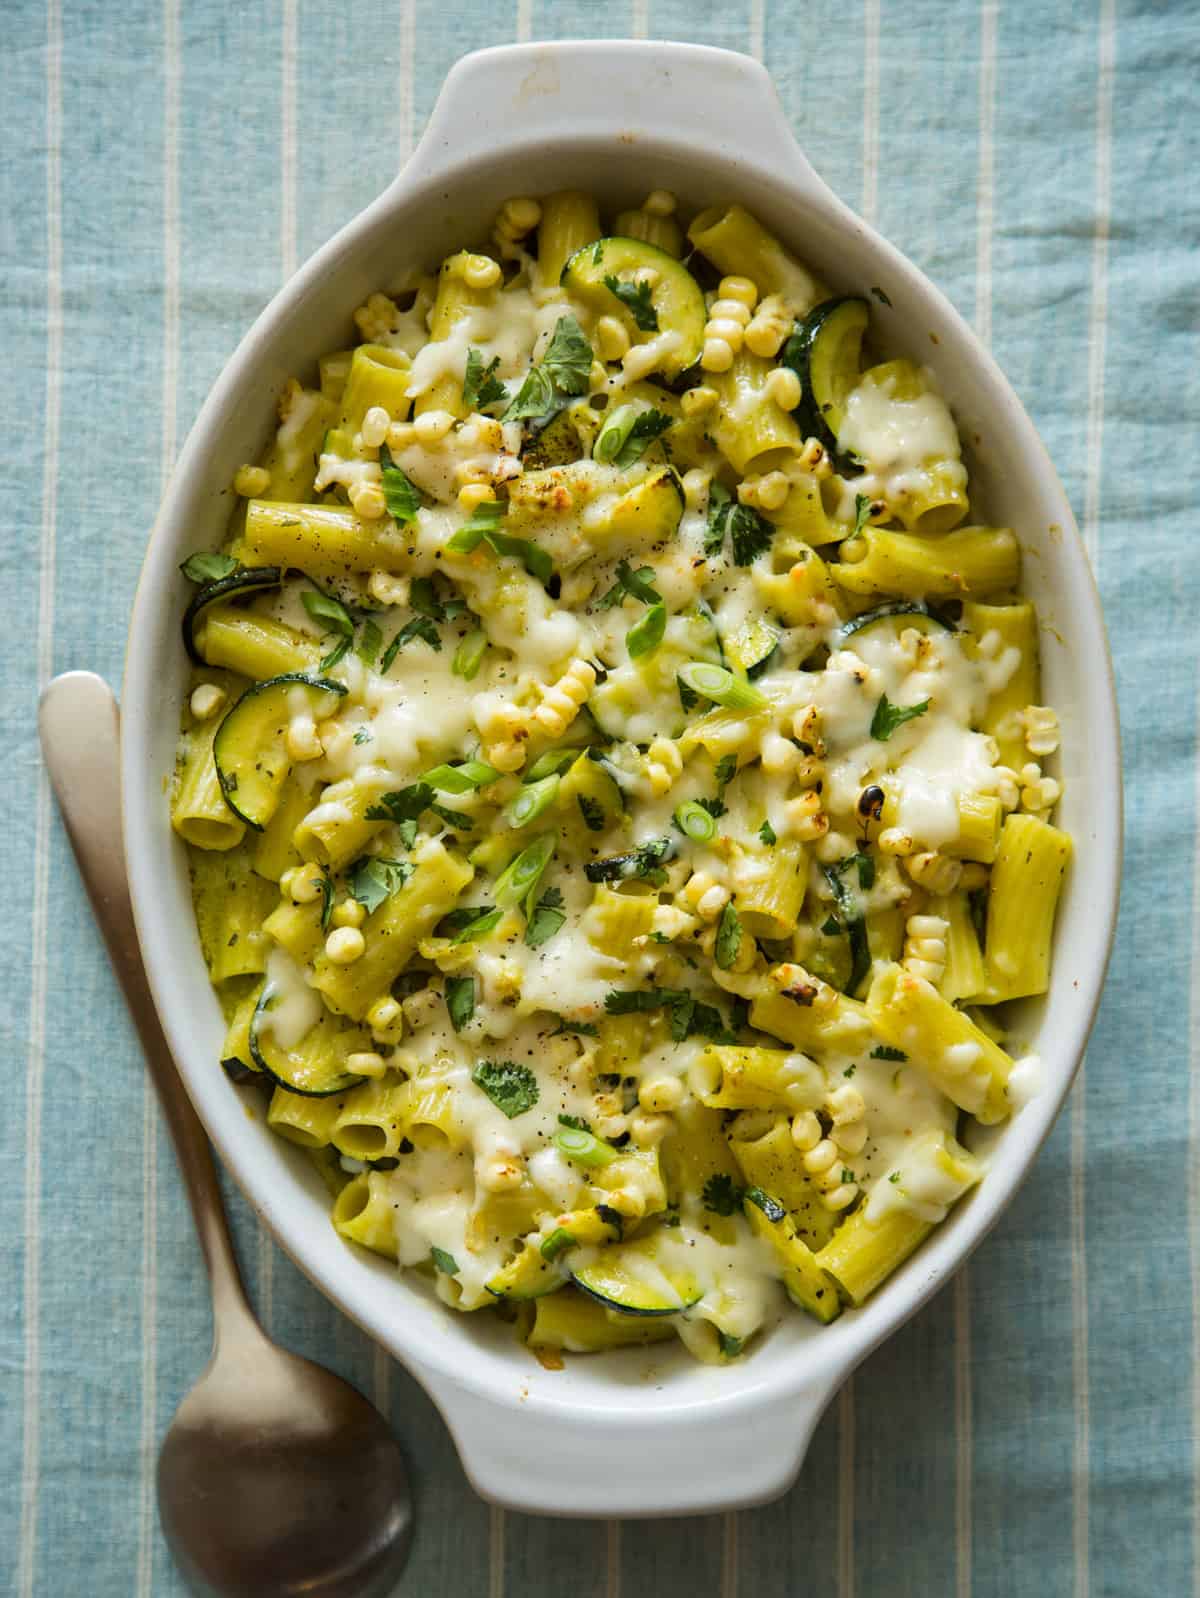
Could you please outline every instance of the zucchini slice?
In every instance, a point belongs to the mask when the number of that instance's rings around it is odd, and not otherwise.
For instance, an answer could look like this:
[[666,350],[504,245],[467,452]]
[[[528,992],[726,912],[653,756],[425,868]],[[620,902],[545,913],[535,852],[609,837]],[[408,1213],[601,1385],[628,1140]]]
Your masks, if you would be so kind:
[[651,655],[614,667],[588,700],[588,707],[601,732],[610,739],[634,743],[649,743],[657,736],[678,736],[687,721],[679,693],[678,674],[680,667],[694,661],[722,664],[722,648],[714,619],[706,606],[698,605],[669,619],[663,641]]
[[348,688],[340,682],[303,673],[287,673],[249,687],[224,717],[213,739],[213,757],[222,793],[231,810],[256,831],[262,831],[273,813],[290,766],[284,742],[289,722],[296,713],[306,712],[318,720],[330,715]]
[[761,617],[743,624],[736,632],[722,640],[726,665],[742,671],[750,678],[758,677],[767,669],[778,647],[780,632]]
[[[623,324],[633,343],[645,343],[668,333],[677,335],[673,348],[662,356],[659,370],[666,378],[675,378],[697,361],[702,351],[707,312],[700,285],[682,263],[655,246],[644,241],[614,235],[586,245],[569,258],[561,273],[561,282],[570,294],[599,315],[613,315]],[[656,274],[650,292],[631,308],[637,272],[648,269]],[[606,280],[612,279],[631,292],[625,298],[616,293]]]
[[183,642],[187,653],[192,662],[198,665],[205,663],[195,636],[198,624],[207,607],[218,600],[243,596],[280,586],[283,579],[282,569],[275,567],[242,568],[202,586],[193,597],[185,612],[182,623]]
[[838,437],[844,418],[847,397],[860,379],[862,342],[869,323],[869,308],[866,301],[855,297],[841,297],[818,304],[792,334],[783,350],[782,362],[796,372],[803,389],[796,416],[803,428],[831,449],[838,449]]
[[529,1236],[520,1251],[485,1284],[488,1292],[497,1297],[520,1301],[532,1299],[561,1288],[569,1278],[564,1257],[570,1250],[581,1246],[607,1244],[621,1239],[622,1219],[618,1212],[604,1205],[559,1216],[553,1228],[548,1233]]
[[592,530],[592,537],[597,541],[611,541],[644,550],[669,541],[677,531],[685,506],[684,492],[678,474],[670,466],[655,470],[626,492],[612,505],[603,524]]
[[278,997],[268,982],[255,1009],[249,1028],[249,1045],[251,1056],[256,1065],[289,1092],[308,1097],[325,1097],[345,1092],[361,1084],[362,1078],[345,1070],[347,1056],[371,1049],[370,1035],[361,1028],[347,1025],[343,1020],[325,1011],[318,1022],[291,1048],[281,1048],[274,1035],[270,1014]]
[[574,1284],[589,1296],[621,1314],[643,1317],[674,1316],[693,1306],[703,1297],[704,1290],[693,1272],[674,1257],[677,1250],[662,1247],[663,1234],[659,1232],[631,1242],[604,1249],[594,1262],[572,1273]]
[[[916,624],[918,618],[953,634],[958,630],[956,624],[948,615],[926,602],[914,601],[900,601],[879,606],[853,617],[837,628],[836,641],[839,646],[850,638],[883,622],[898,618],[907,626]],[[932,628],[920,628],[926,632]]]
[[842,1305],[833,1281],[816,1262],[816,1256],[798,1236],[794,1221],[781,1202],[760,1188],[752,1187],[745,1192],[743,1210],[753,1232],[771,1245],[781,1266],[784,1285],[792,1301],[823,1324],[828,1324],[840,1314]]

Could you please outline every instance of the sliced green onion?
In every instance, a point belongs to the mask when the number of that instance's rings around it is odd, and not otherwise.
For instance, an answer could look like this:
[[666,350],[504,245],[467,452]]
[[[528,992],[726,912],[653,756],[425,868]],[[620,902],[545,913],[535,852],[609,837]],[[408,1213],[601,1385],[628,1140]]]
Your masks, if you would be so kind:
[[494,890],[495,903],[505,907],[513,907],[535,891],[555,849],[557,836],[551,832],[541,835],[515,857],[497,879]]
[[459,944],[477,941],[490,933],[498,924],[504,913],[502,908],[496,908],[485,911],[462,927],[452,938],[452,943]]
[[487,634],[481,629],[474,629],[463,638],[456,651],[452,661],[452,672],[468,681],[473,679],[477,674],[488,645]]
[[631,660],[638,659],[655,651],[663,641],[667,619],[666,605],[661,602],[651,606],[626,635],[626,647]]
[[554,1133],[553,1141],[560,1152],[581,1165],[592,1167],[601,1167],[612,1163],[618,1156],[616,1150],[590,1132],[572,1127],[561,1127]]
[[691,662],[680,668],[678,675],[690,689],[717,704],[732,709],[755,711],[765,709],[769,702],[759,690],[724,667],[705,662]]
[[546,750],[531,766],[524,779],[527,784],[540,780],[545,777],[565,772],[585,752],[580,748]]
[[717,828],[715,818],[697,801],[686,801],[677,808],[674,814],[675,822],[686,836],[696,842],[708,842],[715,836]]
[[553,774],[536,782],[523,786],[503,811],[504,818],[514,827],[524,827],[543,813],[556,799],[560,785],[560,776]]
[[539,1250],[544,1259],[551,1262],[568,1249],[576,1245],[576,1238],[566,1228],[558,1227],[541,1242]]
[[507,513],[508,501],[488,500],[478,504],[447,542],[446,551],[454,553],[470,553],[474,551],[487,533],[494,530]]
[[440,791],[458,794],[472,792],[497,780],[500,774],[494,767],[480,760],[470,759],[457,765],[439,764],[425,773],[421,780]]
[[592,454],[594,460],[604,463],[611,463],[624,447],[638,414],[635,405],[626,404],[618,407],[609,415],[594,442]]

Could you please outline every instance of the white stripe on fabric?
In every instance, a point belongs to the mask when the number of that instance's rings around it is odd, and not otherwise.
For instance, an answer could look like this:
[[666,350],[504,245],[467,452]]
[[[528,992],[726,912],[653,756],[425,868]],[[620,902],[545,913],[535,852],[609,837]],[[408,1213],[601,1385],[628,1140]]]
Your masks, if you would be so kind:
[[605,1598],[620,1598],[621,1586],[621,1522],[617,1520],[609,1520],[606,1527],[606,1567]]
[[862,183],[861,214],[868,223],[874,224],[877,206],[880,70],[879,54],[880,40],[880,0],[864,0],[863,35],[863,76]]
[[516,35],[517,42],[522,43],[529,42],[532,38],[533,0],[518,0],[517,8]]
[[[1192,938],[1190,964],[1188,1144],[1188,1220],[1191,1271],[1193,1451],[1200,1450],[1200,825],[1196,825],[1193,848]],[[1192,1542],[1193,1598],[1200,1598],[1200,1461],[1193,1452]],[[1193,757],[1195,775],[1194,818],[1200,818],[1200,750]],[[1196,707],[1192,726],[1200,730],[1200,666],[1198,662],[1196,682]]]
[[416,36],[416,0],[403,0],[400,19],[399,147],[401,163],[407,160],[414,146],[414,67]]
[[649,25],[649,0],[632,0],[631,15],[631,37],[641,39],[648,37]]
[[765,34],[765,0],[750,0],[747,50],[749,54],[758,61],[762,61],[764,56]]
[[855,1598],[854,1538],[855,1534],[855,1426],[854,1379],[851,1375],[840,1392],[838,1404],[839,1434],[838,1510],[837,1519],[837,1584],[838,1598]]
[[[1083,539],[1094,568],[1099,567],[1108,293],[1108,257],[1111,193],[1111,153],[1116,45],[1116,0],[1100,0],[1096,100],[1095,215],[1091,269],[1091,302],[1089,320],[1087,454]],[[1075,1598],[1088,1598],[1090,1591],[1090,1379],[1085,1207],[1086,1199],[1086,1064],[1081,1065],[1072,1097],[1070,1132],[1070,1211],[1074,1414],[1072,1536]]]
[[497,1506],[492,1506],[489,1515],[489,1553],[488,1598],[503,1598],[505,1587],[505,1512]]
[[[41,1357],[40,1342],[40,1212],[41,1136],[45,1063],[51,796],[44,767],[39,762],[37,776],[30,962],[30,999],[25,1084],[22,1437],[21,1500],[14,1593],[20,1598],[31,1598],[35,1580],[40,1464]],[[48,0],[45,46],[46,230],[46,363],[36,660],[39,690],[50,679],[53,669],[57,502],[63,331],[62,294],[62,21],[60,0]]]
[[281,35],[281,87],[280,230],[280,272],[285,282],[297,269],[297,90],[298,0],[283,0]]
[[720,1598],[737,1598],[738,1587],[739,1544],[738,1540],[739,1526],[739,1517],[736,1511],[726,1512],[724,1519]]

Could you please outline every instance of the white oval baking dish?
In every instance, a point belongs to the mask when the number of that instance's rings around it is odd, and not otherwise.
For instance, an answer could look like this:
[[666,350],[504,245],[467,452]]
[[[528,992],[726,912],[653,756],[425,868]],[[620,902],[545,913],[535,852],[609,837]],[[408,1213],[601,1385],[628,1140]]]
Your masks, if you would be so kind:
[[[1098,1001],[1115,922],[1121,847],[1120,761],[1112,672],[1093,578],[1063,490],[1028,417],[989,355],[941,293],[824,187],[795,144],[765,69],[744,56],[685,44],[601,42],[516,46],[466,56],[450,73],[420,145],[390,189],[323,248],[278,294],[242,342],[201,411],[183,452],[151,540],[133,610],[124,687],[123,771],[126,851],[142,947],[159,1010],[189,1092],[225,1162],[282,1245],[319,1288],[415,1374],[441,1408],[474,1486],[489,1499],[520,1510],[553,1514],[674,1515],[756,1503],[782,1492],[796,1475],[818,1416],[855,1364],[944,1284],[1008,1204],[1054,1121],[1079,1063]],[[1065,790],[1060,820],[1075,835],[1076,855],[1060,917],[1051,993],[1028,1016],[1043,1063],[1040,1091],[1001,1133],[983,1184],[869,1303],[824,1329],[793,1313],[736,1366],[713,1369],[661,1349],[576,1359],[563,1372],[544,1371],[497,1321],[448,1313],[416,1279],[342,1243],[329,1224],[327,1195],[302,1157],[268,1132],[216,1066],[223,1029],[194,928],[184,856],[169,827],[165,788],[172,765],[186,665],[178,634],[186,587],[176,568],[189,551],[221,541],[234,469],[267,434],[283,381],[348,340],[352,310],[413,260],[426,264],[483,235],[501,198],[570,186],[594,189],[613,210],[660,186],[677,192],[688,211],[728,199],[743,202],[837,288],[883,287],[891,303],[875,310],[879,344],[933,366],[968,444],[973,485],[991,520],[1016,526],[1026,551],[1026,585],[1041,609],[1046,697],[1062,714]]]

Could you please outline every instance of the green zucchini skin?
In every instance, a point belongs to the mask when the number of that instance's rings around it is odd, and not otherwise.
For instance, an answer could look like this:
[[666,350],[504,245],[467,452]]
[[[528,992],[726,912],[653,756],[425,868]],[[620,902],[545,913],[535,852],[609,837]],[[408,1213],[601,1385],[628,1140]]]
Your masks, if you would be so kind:
[[923,616],[950,633],[958,632],[957,624],[944,612],[924,601],[899,601],[880,606],[850,619],[838,627],[836,635],[839,644],[880,622],[896,617],[911,616]]
[[861,364],[861,345],[869,320],[869,307],[866,301],[854,296],[842,296],[820,303],[796,328],[785,345],[780,361],[797,373],[803,393],[795,414],[803,430],[836,454],[840,452],[838,435],[843,417],[846,396],[857,381]]
[[262,1018],[270,1007],[271,993],[265,987],[251,1019],[249,1031],[249,1047],[252,1058],[261,1071],[288,1092],[305,1097],[318,1098],[335,1096],[361,1084],[362,1078],[346,1072],[336,1073],[317,1085],[301,1085],[280,1058],[282,1051],[277,1052],[271,1049],[262,1033]]
[[195,639],[196,628],[204,610],[215,601],[279,587],[284,579],[282,569],[274,567],[241,568],[225,577],[207,583],[196,592],[187,607],[182,622],[183,644],[190,660],[198,666],[205,663]]
[[[261,832],[265,825],[264,816],[254,814],[253,803],[247,804],[245,797],[246,782],[241,779],[249,778],[255,766],[251,757],[250,770],[239,770],[236,741],[251,713],[261,707],[257,704],[265,695],[280,696],[299,686],[317,692],[345,696],[347,686],[335,680],[300,672],[283,674],[252,685],[243,693],[224,717],[213,740],[213,758],[222,794],[229,808],[253,830]],[[247,752],[252,757],[261,752],[256,746]]]
[[646,241],[611,235],[581,248],[566,261],[560,280],[563,287],[594,310],[626,321],[636,342],[646,331],[637,329],[619,299],[605,286],[605,277],[635,272],[641,268],[650,268],[659,275],[651,296],[659,333],[678,332],[681,344],[663,361],[662,374],[669,383],[694,366],[702,353],[707,315],[703,294],[694,277],[680,261]]

